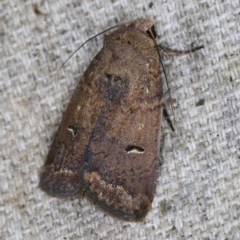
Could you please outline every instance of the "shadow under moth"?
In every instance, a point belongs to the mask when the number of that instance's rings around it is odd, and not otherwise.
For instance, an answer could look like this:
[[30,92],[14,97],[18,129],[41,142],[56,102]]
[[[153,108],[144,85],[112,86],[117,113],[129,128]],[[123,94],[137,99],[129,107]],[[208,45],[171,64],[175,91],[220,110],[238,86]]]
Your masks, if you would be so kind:
[[51,195],[58,197],[67,197],[85,195],[95,203],[109,213],[126,220],[142,220],[149,210],[155,193],[160,151],[160,134],[163,105],[162,100],[163,96],[162,81],[160,71],[160,62],[158,49],[156,44],[154,26],[150,20],[139,19],[124,25],[120,25],[117,30],[104,37],[103,47],[90,64],[80,81],[65,112],[41,173],[40,180],[40,188]]

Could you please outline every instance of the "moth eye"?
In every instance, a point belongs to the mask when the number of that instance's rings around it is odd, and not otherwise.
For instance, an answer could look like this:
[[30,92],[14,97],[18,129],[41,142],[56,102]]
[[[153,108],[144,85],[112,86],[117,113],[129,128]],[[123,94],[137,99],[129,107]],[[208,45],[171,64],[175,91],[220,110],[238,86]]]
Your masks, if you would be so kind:
[[125,150],[126,153],[128,154],[133,153],[140,154],[144,153],[144,148],[143,148],[139,146],[132,145],[128,145]]
[[148,34],[150,38],[155,39],[157,36],[154,25],[153,25],[150,30],[147,30],[146,33]]

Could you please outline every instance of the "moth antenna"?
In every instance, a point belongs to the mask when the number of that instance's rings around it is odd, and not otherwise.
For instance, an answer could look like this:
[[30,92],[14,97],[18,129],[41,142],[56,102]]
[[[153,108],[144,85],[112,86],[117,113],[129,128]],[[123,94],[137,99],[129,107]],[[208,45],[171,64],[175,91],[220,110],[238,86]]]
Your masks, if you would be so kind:
[[[171,95],[169,85],[167,80],[167,76],[162,60],[161,56],[157,43],[155,39],[154,34],[152,31],[152,29],[149,30],[149,31],[151,35],[154,40],[154,42],[156,46],[159,58],[160,63],[162,67],[164,76],[166,83],[168,91],[169,97],[171,100]],[[174,126],[175,124],[175,117],[174,112],[172,106],[172,102],[171,105],[171,113],[172,111]],[[170,118],[169,120],[171,121]]]
[[104,30],[101,32],[91,37],[83,43],[75,50],[71,53],[69,57],[64,61],[58,71],[62,69],[63,67],[76,52],[82,48],[85,44],[93,39],[98,36],[110,30],[119,26],[120,25],[116,25],[114,26],[113,26]]
[[[199,50],[205,47],[203,46],[205,45],[201,45],[197,47],[190,49],[181,51],[181,50],[172,49],[167,47],[165,47],[161,45],[157,45],[158,53],[161,65],[163,69],[164,75],[166,80],[169,96],[170,100],[171,99],[171,95],[166,73],[162,60],[159,49],[163,51],[165,54],[169,54],[180,55],[191,53]],[[170,126],[170,127],[174,132],[174,128],[168,115],[167,113],[167,120],[169,122]],[[175,117],[174,112],[172,106],[172,102],[171,104],[171,111],[173,115],[173,120],[175,126]],[[167,111],[164,112],[166,113],[168,112]],[[156,45],[156,40],[155,43]],[[166,110],[166,108],[164,109]]]
[[172,49],[165,46],[162,46],[160,43],[158,46],[163,52],[164,53],[168,55],[176,55],[174,56],[178,55],[178,56],[186,54],[192,53],[201,49],[204,48],[204,45],[201,45],[191,49],[183,50]]

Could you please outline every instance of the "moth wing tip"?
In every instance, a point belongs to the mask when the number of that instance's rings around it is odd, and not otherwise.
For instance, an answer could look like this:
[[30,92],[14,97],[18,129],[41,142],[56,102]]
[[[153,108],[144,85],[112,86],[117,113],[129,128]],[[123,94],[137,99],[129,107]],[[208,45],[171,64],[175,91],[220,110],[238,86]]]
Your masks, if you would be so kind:
[[70,171],[64,170],[54,171],[54,170],[53,166],[49,165],[50,166],[44,166],[44,167],[40,175],[40,179],[39,186],[42,190],[50,195],[58,197],[68,197],[73,196],[81,192],[81,190],[79,178],[79,174],[74,173]]

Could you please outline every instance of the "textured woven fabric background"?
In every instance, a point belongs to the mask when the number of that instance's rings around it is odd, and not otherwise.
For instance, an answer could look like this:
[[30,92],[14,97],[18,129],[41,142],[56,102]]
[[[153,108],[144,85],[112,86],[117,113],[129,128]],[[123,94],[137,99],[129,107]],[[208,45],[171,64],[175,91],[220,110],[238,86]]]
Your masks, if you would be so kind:
[[[104,0],[100,1],[62,0],[34,1],[0,0],[0,150],[0,239],[163,239],[240,239],[240,67],[240,3],[236,0],[206,0],[150,1]],[[156,193],[152,208],[144,221],[139,223],[129,223],[110,217],[84,198],[72,200],[63,200],[50,197],[38,188],[39,172],[43,164],[64,110],[80,78],[90,61],[101,48],[103,36],[99,36],[85,46],[59,71],[61,64],[73,50],[91,36],[111,26],[132,20],[138,17],[150,18],[154,21],[158,35],[157,41],[163,45],[178,49],[187,49],[192,46],[205,45],[204,49],[191,54],[180,56],[168,56],[163,59],[174,103],[175,123],[176,133],[172,133],[164,120],[163,125],[163,160]]]

